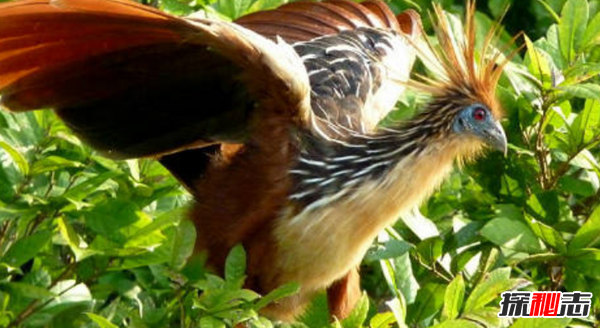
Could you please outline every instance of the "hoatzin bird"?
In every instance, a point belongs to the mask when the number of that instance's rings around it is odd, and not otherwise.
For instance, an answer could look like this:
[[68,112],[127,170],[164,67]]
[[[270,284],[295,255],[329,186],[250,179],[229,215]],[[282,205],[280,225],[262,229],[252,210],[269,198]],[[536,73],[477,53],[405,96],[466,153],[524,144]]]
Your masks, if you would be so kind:
[[[490,32],[478,57],[475,53],[474,4],[468,3],[464,37],[454,37],[446,16],[437,6],[435,30],[439,43],[433,44],[422,38],[419,16],[411,10],[397,16],[380,0],[369,0],[360,4],[346,0],[289,3],[274,10],[250,14],[233,23],[198,17],[178,18],[127,0],[18,0],[0,5],[0,88],[4,107],[16,111],[50,108],[83,140],[112,158],[156,157],[191,191],[195,199],[190,215],[198,230],[197,251],[208,253],[208,265],[220,271],[230,248],[241,243],[248,253],[247,287],[264,293],[292,280],[300,284],[301,292],[267,308],[264,315],[287,320],[297,316],[317,292],[327,289],[331,314],[343,319],[359,298],[358,265],[374,237],[403,213],[422,203],[450,172],[454,162],[477,157],[485,146],[506,151],[506,138],[499,122],[501,111],[493,93],[506,60],[489,50],[495,31]],[[412,119],[389,128],[378,128],[378,123],[390,110],[408,85],[431,94],[430,102]],[[417,54],[434,74],[409,80],[409,73]]]

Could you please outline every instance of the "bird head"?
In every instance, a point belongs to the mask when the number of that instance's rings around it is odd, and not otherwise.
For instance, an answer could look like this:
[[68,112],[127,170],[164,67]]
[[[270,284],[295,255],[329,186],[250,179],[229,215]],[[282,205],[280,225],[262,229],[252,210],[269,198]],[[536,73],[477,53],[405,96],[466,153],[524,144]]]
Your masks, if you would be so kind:
[[452,122],[452,132],[459,134],[468,134],[475,138],[479,139],[483,143],[494,149],[501,151],[506,155],[507,147],[507,140],[503,129],[499,121],[493,115],[490,109],[485,105],[481,103],[474,103],[463,108],[456,114]]
[[467,1],[464,28],[455,20],[444,12],[439,5],[434,5],[434,14],[432,18],[437,43],[435,44],[424,36],[415,46],[420,59],[432,74],[428,76],[416,75],[409,83],[416,89],[431,94],[431,99],[422,116],[423,120],[427,120],[432,126],[437,127],[439,137],[460,141],[462,152],[461,157],[469,157],[478,153],[484,146],[507,153],[507,139],[501,124],[502,110],[494,93],[504,67],[516,51],[506,57],[492,45],[499,33],[499,24],[495,24],[486,37],[481,48],[477,52],[476,46],[475,1]]

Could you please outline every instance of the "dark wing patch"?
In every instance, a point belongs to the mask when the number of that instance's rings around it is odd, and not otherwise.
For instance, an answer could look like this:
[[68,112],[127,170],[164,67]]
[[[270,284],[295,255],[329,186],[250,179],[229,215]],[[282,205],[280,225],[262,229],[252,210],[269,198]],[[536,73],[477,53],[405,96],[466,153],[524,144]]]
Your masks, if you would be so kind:
[[301,57],[307,70],[312,91],[311,104],[313,112],[323,121],[320,128],[330,133],[345,135],[344,129],[355,131],[365,132],[365,128],[362,124],[366,102],[381,85],[383,78],[383,69],[382,60],[388,54],[386,49],[391,47],[390,39],[398,36],[393,32],[370,28],[359,28],[353,31],[344,31],[336,35],[319,38],[312,41],[295,43],[294,48]]
[[232,24],[207,20],[188,21],[127,0],[25,0],[0,5],[0,89],[3,105],[14,111],[53,108],[79,136],[97,149],[114,157],[154,156],[218,142],[241,142],[248,126],[248,119],[256,105],[268,97],[270,105],[287,109],[294,116],[306,94],[286,68],[293,69],[302,64],[279,64],[279,61],[294,60],[275,45]]

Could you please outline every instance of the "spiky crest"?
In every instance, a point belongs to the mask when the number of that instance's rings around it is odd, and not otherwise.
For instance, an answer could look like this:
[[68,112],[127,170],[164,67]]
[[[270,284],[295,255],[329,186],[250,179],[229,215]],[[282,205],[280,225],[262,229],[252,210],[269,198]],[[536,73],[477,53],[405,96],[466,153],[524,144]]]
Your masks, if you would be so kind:
[[[498,38],[501,29],[499,21],[495,23],[486,36],[478,57],[476,55],[476,44],[475,1],[469,0],[466,5],[464,29],[456,31],[451,23],[450,18],[437,3],[433,5],[434,13],[432,19],[434,31],[438,41],[435,45],[427,38],[424,31],[422,40],[415,44],[419,58],[433,74],[432,78],[418,74],[409,83],[413,88],[432,94],[434,103],[438,100],[451,101],[459,105],[477,102],[487,105],[498,120],[502,115],[502,111],[496,100],[495,91],[504,67],[517,52],[516,50],[505,56],[492,45]],[[510,42],[511,46],[519,36],[515,36]],[[452,108],[457,106],[440,106],[444,108]]]

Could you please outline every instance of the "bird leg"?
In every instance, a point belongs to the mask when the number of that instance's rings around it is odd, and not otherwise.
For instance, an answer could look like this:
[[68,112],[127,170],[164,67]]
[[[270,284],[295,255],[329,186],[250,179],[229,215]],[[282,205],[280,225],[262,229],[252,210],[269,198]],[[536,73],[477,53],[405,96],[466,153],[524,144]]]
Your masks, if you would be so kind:
[[361,296],[360,283],[360,278],[358,268],[353,268],[345,276],[331,285],[327,290],[327,295],[329,311],[332,318],[342,319],[347,317],[354,308]]

